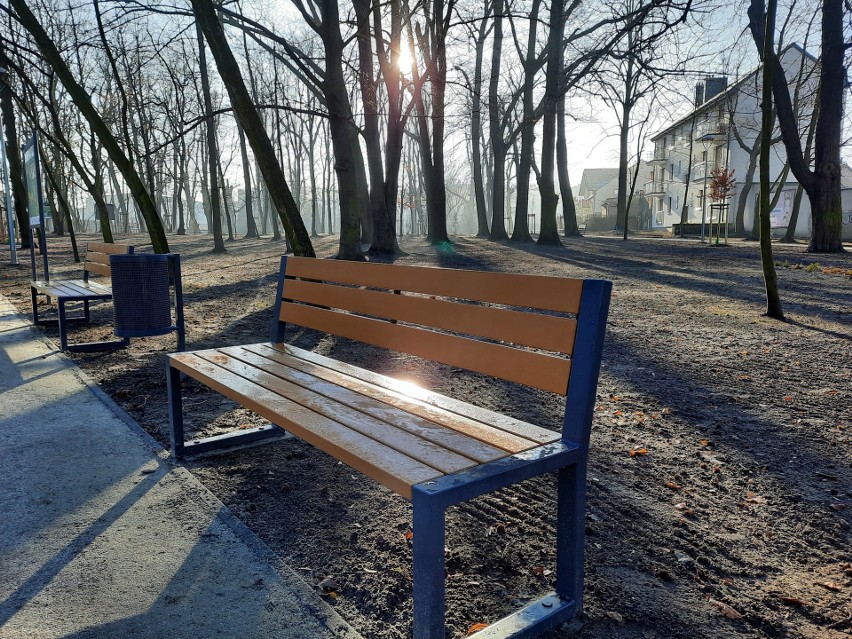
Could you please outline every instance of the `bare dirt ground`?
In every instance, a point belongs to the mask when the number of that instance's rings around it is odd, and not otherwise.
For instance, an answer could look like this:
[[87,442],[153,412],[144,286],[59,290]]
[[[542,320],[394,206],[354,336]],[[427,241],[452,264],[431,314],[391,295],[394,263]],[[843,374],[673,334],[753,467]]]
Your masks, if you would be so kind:
[[[807,255],[803,245],[774,246],[787,323],[762,318],[764,299],[756,244],[738,242],[719,248],[681,240],[586,238],[572,241],[564,248],[543,248],[457,237],[452,250],[437,251],[419,239],[402,238],[403,263],[613,279],[614,293],[592,436],[587,513],[585,614],[549,636],[582,638],[751,637],[830,639],[852,636],[852,255]],[[332,578],[338,590],[328,598],[342,615],[369,639],[395,639],[409,636],[411,595],[410,509],[404,501],[309,446],[293,439],[185,463],[226,505],[311,584]],[[474,623],[493,621],[551,586],[554,481],[548,477],[481,498],[447,513],[448,637],[462,637]],[[189,349],[267,341],[281,246],[266,239],[229,243],[227,256],[211,256],[209,238],[170,238],[173,250],[182,254]],[[297,343],[366,367],[417,380],[424,386],[546,427],[559,428],[563,406],[559,398],[446,367],[308,332],[295,333]],[[165,356],[175,345],[174,336],[135,340],[130,350],[72,356],[135,420],[167,447]],[[214,393],[190,384],[185,396],[188,429],[208,434],[259,422]],[[16,268],[1,266],[0,291],[29,314],[28,265]],[[111,307],[101,304],[90,326],[73,329],[71,342],[111,338]],[[50,238],[52,277],[75,275],[68,238]],[[315,241],[321,257],[335,253],[335,237]],[[48,327],[45,335],[58,341],[57,329]],[[123,238],[142,247],[146,237]]]

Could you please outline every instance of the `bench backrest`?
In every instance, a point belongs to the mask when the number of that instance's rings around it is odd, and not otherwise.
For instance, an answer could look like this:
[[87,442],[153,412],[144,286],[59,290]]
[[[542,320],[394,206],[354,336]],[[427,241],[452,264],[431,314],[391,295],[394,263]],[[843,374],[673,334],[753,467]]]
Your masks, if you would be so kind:
[[91,273],[108,277],[111,275],[111,271],[109,257],[112,254],[131,254],[135,251],[133,246],[122,244],[115,244],[92,242],[88,242],[83,268],[83,277],[86,282]]
[[283,257],[276,302],[272,341],[282,343],[287,322],[568,396],[563,438],[587,444],[595,396],[612,283],[605,280],[579,279],[290,257]]

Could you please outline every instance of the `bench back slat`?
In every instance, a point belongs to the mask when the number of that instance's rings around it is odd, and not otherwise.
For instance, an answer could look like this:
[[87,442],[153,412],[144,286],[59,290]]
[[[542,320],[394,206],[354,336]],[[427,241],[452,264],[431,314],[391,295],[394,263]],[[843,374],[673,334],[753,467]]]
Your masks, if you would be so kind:
[[444,333],[434,332],[422,329],[300,304],[283,303],[280,316],[282,320],[343,337],[459,367],[557,393],[565,394],[570,370],[570,360]]
[[385,289],[415,292],[430,295],[576,314],[579,309],[583,280],[565,278],[412,266],[369,263],[347,262],[345,268],[341,268],[339,261],[308,258],[289,257],[287,264],[287,276],[304,278]]
[[85,259],[83,267],[85,279],[91,273],[107,277],[111,277],[111,270],[109,260],[109,255],[114,254],[131,254],[135,251],[133,246],[122,244],[114,244],[94,242],[88,242],[87,246]]
[[422,325],[449,331],[561,353],[571,354],[577,321],[564,317],[519,312],[511,309],[459,303],[419,296],[395,294],[391,292],[339,286],[331,286],[303,280],[294,280],[286,282],[286,298],[314,305],[347,309],[351,312],[380,317],[384,319]]
[[567,391],[572,362],[564,356],[572,353],[576,332],[576,318],[563,315],[578,313],[584,281],[575,279],[394,265],[342,262],[309,258],[282,258],[282,269],[273,342],[283,342],[283,325],[291,323],[564,395]]

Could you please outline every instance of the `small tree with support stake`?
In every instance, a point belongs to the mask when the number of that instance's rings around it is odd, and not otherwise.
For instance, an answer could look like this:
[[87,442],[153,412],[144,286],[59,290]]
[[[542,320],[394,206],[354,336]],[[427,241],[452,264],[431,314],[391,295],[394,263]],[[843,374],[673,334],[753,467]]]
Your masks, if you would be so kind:
[[[714,203],[711,208],[716,208],[720,214],[717,219],[716,236],[716,244],[719,245],[719,226],[721,222],[721,217],[722,211],[725,211],[725,243],[727,244],[728,227],[727,212],[728,205],[727,201],[736,194],[736,185],[735,172],[733,169],[729,170],[725,167],[718,167],[711,170],[710,197]],[[711,238],[712,236],[712,215],[711,217]]]

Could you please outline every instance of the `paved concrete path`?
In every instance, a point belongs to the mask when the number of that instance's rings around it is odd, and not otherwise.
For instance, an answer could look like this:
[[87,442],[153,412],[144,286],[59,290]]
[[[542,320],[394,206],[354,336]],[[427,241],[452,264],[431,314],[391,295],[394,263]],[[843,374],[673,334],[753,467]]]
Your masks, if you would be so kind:
[[357,634],[293,573],[276,561],[272,553],[187,471],[169,464],[167,454],[47,341],[0,295],[0,639],[81,638],[125,639],[130,638],[170,639],[220,637],[252,639],[358,638]]

